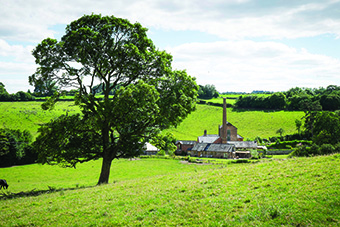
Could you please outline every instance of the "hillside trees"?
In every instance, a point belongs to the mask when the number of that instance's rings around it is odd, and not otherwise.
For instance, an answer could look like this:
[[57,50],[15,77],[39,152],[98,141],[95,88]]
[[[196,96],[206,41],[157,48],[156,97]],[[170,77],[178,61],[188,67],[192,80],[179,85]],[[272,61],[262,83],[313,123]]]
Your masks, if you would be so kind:
[[[74,167],[77,163],[95,159],[102,158],[102,167],[98,184],[108,183],[112,159],[134,157],[140,153],[145,142],[156,136],[159,131],[177,125],[194,109],[197,96],[197,86],[193,78],[184,71],[172,70],[171,66],[172,56],[166,52],[157,50],[146,34],[147,29],[142,27],[139,23],[132,24],[128,20],[110,16],[92,15],[83,16],[66,27],[66,33],[59,42],[54,39],[47,38],[38,45],[33,52],[38,67],[35,74],[29,77],[31,85],[43,84],[47,81],[54,81],[57,89],[53,96],[44,105],[45,109],[53,108],[54,104],[62,93],[62,89],[71,88],[79,90],[75,98],[75,103],[81,107],[82,115],[70,116],[64,115],[42,127],[34,145],[39,152],[39,159],[42,163],[57,164]],[[99,99],[95,97],[98,83],[100,82],[103,98]],[[115,90],[114,95],[109,97],[111,90]]]
[[282,109],[304,111],[317,111],[324,110],[328,111],[340,110],[340,87],[335,85],[329,85],[326,89],[321,87],[317,89],[303,88],[296,87],[292,88],[285,92],[280,92],[274,93],[268,96],[258,96],[254,95],[248,96],[240,96],[236,102],[235,105],[240,108],[246,108],[269,109]]

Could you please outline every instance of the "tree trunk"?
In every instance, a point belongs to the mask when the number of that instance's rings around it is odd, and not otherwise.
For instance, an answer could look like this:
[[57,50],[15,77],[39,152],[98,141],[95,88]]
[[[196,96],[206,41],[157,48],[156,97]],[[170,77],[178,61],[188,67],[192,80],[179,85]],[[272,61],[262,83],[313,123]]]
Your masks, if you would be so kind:
[[101,172],[98,183],[96,184],[98,185],[103,184],[107,184],[109,181],[110,169],[112,161],[110,158],[104,157],[103,158],[102,167]]

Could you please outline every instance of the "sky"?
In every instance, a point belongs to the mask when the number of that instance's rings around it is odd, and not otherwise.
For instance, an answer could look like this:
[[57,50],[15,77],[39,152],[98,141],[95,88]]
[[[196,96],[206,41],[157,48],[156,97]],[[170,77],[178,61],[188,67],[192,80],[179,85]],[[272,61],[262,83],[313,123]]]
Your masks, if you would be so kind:
[[138,22],[148,29],[148,36],[160,50],[165,50],[173,56],[172,69],[186,70],[188,74],[196,78],[196,83],[202,85],[213,84],[219,92],[250,92],[254,90],[273,91],[285,91],[294,87],[320,88],[330,85],[340,85],[340,0],[212,0],[208,1],[194,0],[51,0],[0,0],[0,80],[10,94],[19,91],[35,90],[28,82],[28,77],[34,73],[37,67],[31,54],[36,45],[48,37],[59,40],[64,34],[66,25],[86,14],[112,15],[127,19],[133,23]]

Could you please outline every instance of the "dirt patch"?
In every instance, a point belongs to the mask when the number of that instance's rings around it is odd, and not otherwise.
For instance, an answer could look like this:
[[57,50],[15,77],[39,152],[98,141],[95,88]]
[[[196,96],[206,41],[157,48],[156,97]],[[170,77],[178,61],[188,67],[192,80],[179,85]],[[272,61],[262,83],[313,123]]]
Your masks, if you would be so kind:
[[180,161],[181,164],[185,164],[192,165],[190,164],[203,165],[209,165],[212,163],[191,163],[187,161]]

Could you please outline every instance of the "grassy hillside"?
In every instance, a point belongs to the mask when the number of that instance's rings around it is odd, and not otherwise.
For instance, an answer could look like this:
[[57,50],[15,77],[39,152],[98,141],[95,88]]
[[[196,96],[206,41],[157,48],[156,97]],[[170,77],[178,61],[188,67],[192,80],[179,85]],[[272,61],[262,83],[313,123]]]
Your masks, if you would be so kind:
[[[279,111],[275,112],[261,111],[239,111],[228,107],[228,121],[238,128],[238,133],[246,139],[254,139],[257,135],[265,138],[277,136],[276,132],[279,128],[283,128],[286,132],[286,134],[290,134],[296,132],[295,125],[295,119],[300,119],[305,114],[302,112],[297,112]],[[42,102],[0,102],[0,127],[4,128],[19,129],[29,129],[33,135],[36,136],[39,125],[68,112],[73,113],[79,112],[79,108],[71,105],[74,102],[58,102],[54,110],[50,111],[43,111],[40,106]],[[218,134],[218,126],[222,124],[222,108],[205,105],[197,105],[197,110],[188,116],[178,127],[168,130],[175,135],[177,139],[186,140],[196,140],[198,136],[202,136],[205,129],[211,134]]]
[[[48,166],[32,165],[0,169],[0,178],[8,179],[10,192],[17,193],[17,198],[1,200],[0,205],[0,214],[1,226],[340,226],[340,220],[340,155],[279,160],[267,160],[254,164],[233,164],[225,166],[183,164],[175,160],[160,160],[154,159],[129,161],[123,160],[113,162],[110,184],[96,187],[81,187],[93,185],[97,180],[100,162],[92,162],[81,165],[75,170]],[[33,188],[51,190],[40,194],[31,192]]]
[[[236,109],[228,108],[227,116],[227,120],[238,128],[238,133],[246,139],[253,139],[257,136],[264,138],[275,136],[279,136],[276,132],[279,128],[283,128],[288,135],[296,132],[295,121],[296,119],[300,119],[305,113],[298,111],[244,111],[240,111]],[[204,130],[208,130],[208,134],[218,134],[218,126],[222,124],[222,108],[205,105],[197,105],[197,110],[191,114],[177,127],[169,130],[171,132],[179,139],[186,140],[196,140],[198,135],[199,136],[203,135]]]
[[50,120],[68,112],[72,113],[79,112],[79,108],[71,105],[74,102],[58,102],[54,110],[48,111],[42,111],[41,106],[42,102],[0,102],[0,128],[18,129],[22,130],[26,129],[30,131],[34,137],[37,135],[37,130],[40,124],[48,122]]

